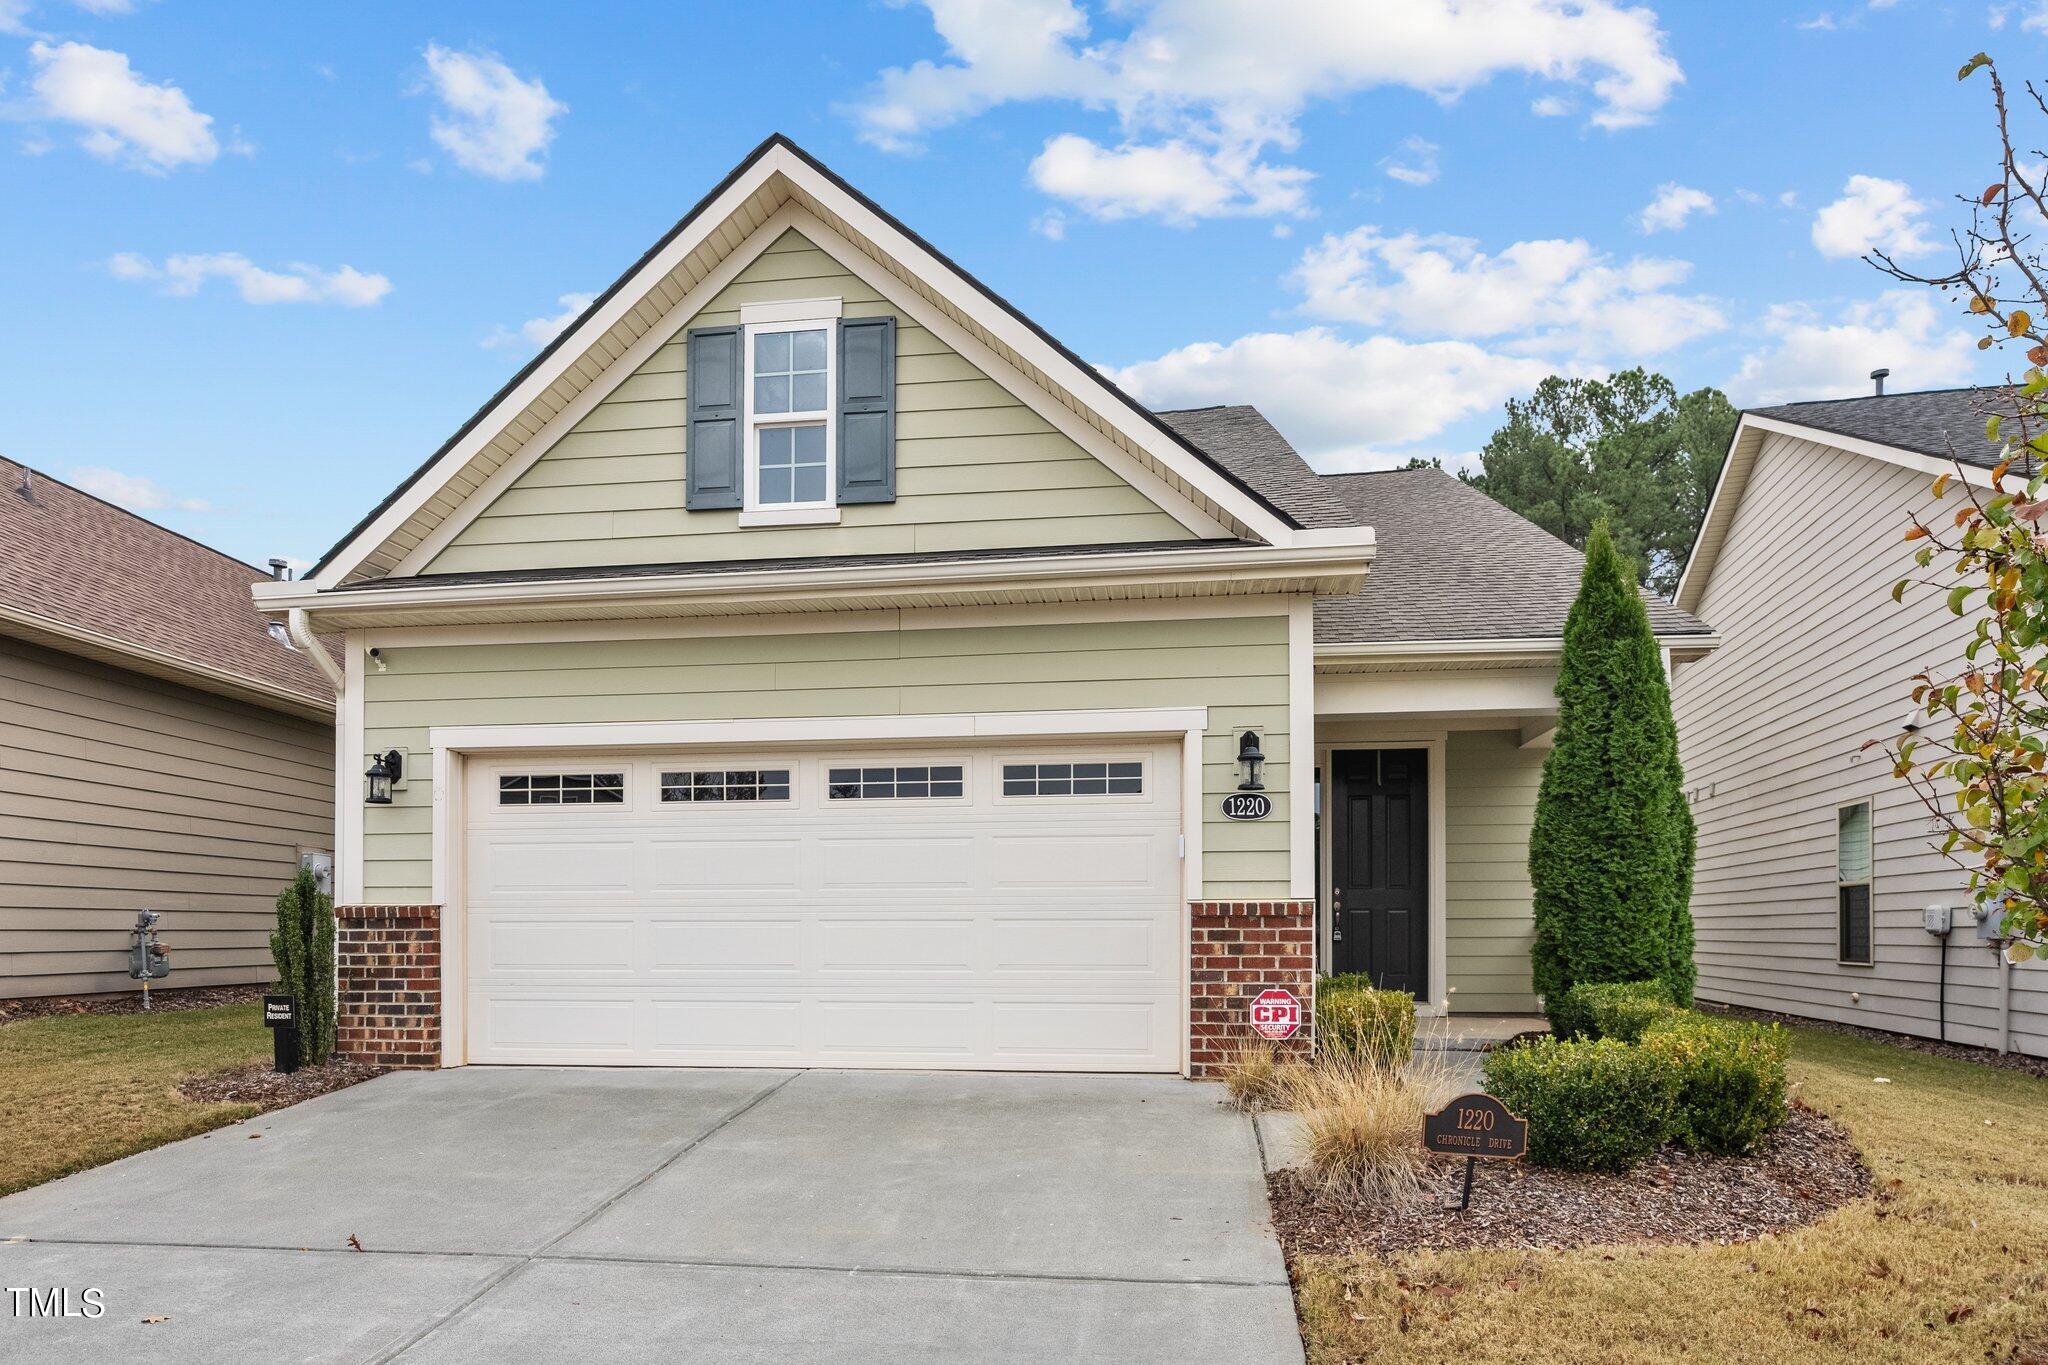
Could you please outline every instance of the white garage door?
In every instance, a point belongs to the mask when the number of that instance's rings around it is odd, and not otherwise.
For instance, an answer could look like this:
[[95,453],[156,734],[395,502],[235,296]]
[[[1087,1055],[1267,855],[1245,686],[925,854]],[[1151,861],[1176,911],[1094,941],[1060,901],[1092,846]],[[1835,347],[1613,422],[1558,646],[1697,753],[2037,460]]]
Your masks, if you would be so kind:
[[466,1050],[475,1063],[815,1066],[1178,1071],[1185,1020],[1178,749],[1097,745],[1087,748],[923,749],[470,760],[467,793]]

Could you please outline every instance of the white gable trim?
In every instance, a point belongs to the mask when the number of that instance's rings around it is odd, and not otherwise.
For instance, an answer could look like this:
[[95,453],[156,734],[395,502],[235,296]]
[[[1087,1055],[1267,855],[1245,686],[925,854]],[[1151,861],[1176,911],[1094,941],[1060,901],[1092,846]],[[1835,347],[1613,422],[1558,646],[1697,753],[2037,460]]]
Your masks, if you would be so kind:
[[1780,435],[1838,449],[1927,475],[1930,479],[1946,473],[1983,488],[1991,484],[1991,470],[1774,417],[1745,412],[1741,418],[1685,570],[1674,593],[1673,603],[1687,612],[1697,612],[1757,458],[1769,436]]
[[[721,232],[737,210],[777,175],[830,209],[976,323],[1057,384],[1075,394],[1104,393],[1106,381],[1092,370],[1073,362],[883,218],[811,166],[788,145],[770,145],[662,249],[653,255],[522,380],[491,405],[472,427],[367,525],[350,537],[312,581],[322,589],[338,586],[384,543],[445,489],[451,478],[502,433],[506,419],[522,412],[582,360],[593,343],[644,302],[650,289]],[[1253,497],[1122,403],[1105,402],[1095,411],[1122,436],[1246,528],[1277,547],[1291,544],[1295,530]]]
[[[395,577],[420,573],[497,499],[658,350],[676,335],[786,231],[793,229],[883,296],[887,303],[927,329],[1200,539],[1231,538],[1232,532],[1143,465],[934,306],[903,286],[902,282],[795,201],[780,208],[664,317],[503,465],[392,570]],[[823,305],[813,301],[802,304],[754,304],[753,309],[815,308]]]

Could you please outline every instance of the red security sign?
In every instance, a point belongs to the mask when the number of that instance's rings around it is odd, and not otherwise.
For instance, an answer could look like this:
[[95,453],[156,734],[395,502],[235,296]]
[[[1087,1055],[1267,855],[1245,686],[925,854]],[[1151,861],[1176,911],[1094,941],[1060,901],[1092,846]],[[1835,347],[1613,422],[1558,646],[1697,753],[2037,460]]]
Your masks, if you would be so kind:
[[1249,1016],[1252,1027],[1266,1039],[1285,1040],[1295,1035],[1302,1024],[1302,1009],[1300,1001],[1293,993],[1285,989],[1273,988],[1262,992],[1250,1002]]

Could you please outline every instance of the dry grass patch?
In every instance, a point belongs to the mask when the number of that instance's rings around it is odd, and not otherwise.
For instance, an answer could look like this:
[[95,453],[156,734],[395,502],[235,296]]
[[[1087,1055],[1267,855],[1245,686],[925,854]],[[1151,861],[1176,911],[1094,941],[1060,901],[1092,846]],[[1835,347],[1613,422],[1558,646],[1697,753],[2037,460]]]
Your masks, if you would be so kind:
[[1478,1252],[1306,1258],[1298,1268],[1297,1297],[1312,1362],[1605,1363],[1644,1365],[1663,1362],[1905,1365],[1933,1361],[2021,1362],[2048,1345],[2048,1082],[1825,1032],[1795,1030],[1793,1095],[1846,1125],[1874,1172],[1876,1192],[1807,1227],[1734,1245],[1587,1248],[1562,1252]]
[[127,1015],[80,1015],[39,1019],[0,1026],[0,1188],[0,1196],[258,1113],[256,1104],[195,1103],[178,1093],[180,1080],[262,1059],[271,1049],[254,1003],[210,1009]]

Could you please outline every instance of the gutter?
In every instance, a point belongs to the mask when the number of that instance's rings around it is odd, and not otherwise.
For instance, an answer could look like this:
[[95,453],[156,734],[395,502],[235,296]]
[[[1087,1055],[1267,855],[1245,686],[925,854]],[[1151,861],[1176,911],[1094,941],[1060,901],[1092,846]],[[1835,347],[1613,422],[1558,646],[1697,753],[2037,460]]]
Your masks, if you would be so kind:
[[308,612],[302,608],[291,608],[286,611],[286,630],[294,644],[314,662],[333,687],[338,705],[346,690],[345,675],[313,633]]
[[[1497,657],[1506,662],[1523,661],[1538,662],[1561,655],[1563,644],[1561,636],[1512,638],[1466,638],[1362,642],[1318,642],[1314,649],[1317,662],[1368,661],[1397,662],[1411,660],[1421,663],[1448,658]],[[1718,633],[1685,632],[1654,635],[1660,648],[1671,652],[1681,661],[1689,661],[1720,647],[1723,641]]]

